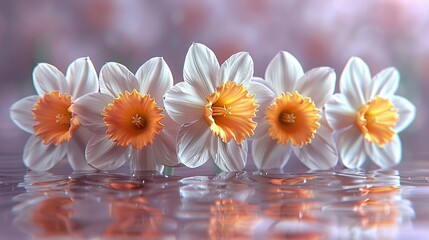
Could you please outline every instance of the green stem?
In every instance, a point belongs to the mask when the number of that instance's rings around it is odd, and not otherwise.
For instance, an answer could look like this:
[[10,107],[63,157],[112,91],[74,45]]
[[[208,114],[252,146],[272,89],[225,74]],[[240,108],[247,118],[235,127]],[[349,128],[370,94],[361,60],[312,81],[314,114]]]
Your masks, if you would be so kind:
[[163,174],[163,175],[172,176],[174,172],[174,168],[173,167],[165,166],[164,165]]
[[215,163],[214,165],[213,163],[214,167],[213,171],[215,175],[217,175],[223,172],[223,170],[219,168]]

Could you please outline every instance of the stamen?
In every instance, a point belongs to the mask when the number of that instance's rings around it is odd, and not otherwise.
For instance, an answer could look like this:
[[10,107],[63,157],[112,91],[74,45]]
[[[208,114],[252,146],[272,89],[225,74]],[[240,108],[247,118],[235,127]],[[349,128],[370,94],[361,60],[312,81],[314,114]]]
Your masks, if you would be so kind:
[[143,118],[137,114],[134,114],[136,115],[132,117],[132,125],[133,123],[136,127],[140,128],[144,128],[146,126],[146,122],[144,118]]
[[280,115],[280,121],[283,123],[288,124],[295,123],[296,117],[294,113],[292,113],[282,112]]
[[231,109],[230,105],[229,107],[222,106],[224,107],[214,107],[213,105],[212,109],[213,111],[212,116],[227,116],[232,114],[230,110],[231,110]]
[[56,117],[56,121],[55,121],[56,123],[61,125],[70,124],[70,116],[66,116],[63,114],[57,114]]

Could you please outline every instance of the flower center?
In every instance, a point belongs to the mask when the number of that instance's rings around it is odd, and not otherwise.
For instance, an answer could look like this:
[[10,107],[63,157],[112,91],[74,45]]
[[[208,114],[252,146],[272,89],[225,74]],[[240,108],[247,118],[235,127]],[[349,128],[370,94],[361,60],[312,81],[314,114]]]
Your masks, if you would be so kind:
[[296,117],[294,113],[291,113],[283,112],[280,114],[279,121],[280,121],[285,124],[290,124],[295,123]]
[[362,133],[366,140],[377,143],[379,147],[381,147],[392,140],[395,134],[393,128],[396,124],[399,118],[399,116],[391,101],[377,96],[366,104],[362,106],[358,113],[356,117],[356,124]]
[[252,120],[252,118],[256,117],[256,113],[258,106],[254,97],[254,95],[250,95],[247,89],[241,84],[239,85],[233,82],[228,81],[219,86],[214,93],[208,96],[204,117],[207,123],[208,123],[213,134],[219,137],[222,141],[226,143],[233,139],[239,144],[251,135],[253,135],[257,123]]
[[280,97],[276,98],[274,103],[267,107],[266,112],[266,119],[270,126],[269,131],[270,136],[280,144],[286,144],[290,142],[294,146],[302,146],[311,142],[312,138],[314,138],[314,134],[321,125],[317,122],[320,118],[319,111],[313,102],[310,98],[301,96],[297,91],[293,94],[287,92],[286,94],[282,93]]
[[229,107],[222,106],[224,107],[216,107],[212,106],[212,116],[224,116],[222,117],[228,116],[232,114],[230,110],[231,110],[231,109],[230,105]]
[[59,90],[55,90],[44,94],[35,104],[33,109],[31,110],[33,114],[34,118],[33,118],[36,123],[33,127],[36,136],[41,138],[44,144],[52,143],[58,145],[64,142],[68,142],[71,138],[73,133],[80,125],[78,120],[73,115],[71,109],[72,101],[71,96],[67,94],[62,94]]
[[109,138],[120,146],[125,147],[129,145],[137,149],[142,149],[146,146],[151,144],[156,136],[163,128],[161,121],[164,117],[161,113],[163,110],[156,105],[155,100],[151,98],[147,94],[143,96],[134,89],[131,93],[126,90],[125,94],[120,93],[118,97],[114,99],[112,103],[105,107],[103,113],[104,121],[107,127],[107,134]]
[[146,125],[146,120],[139,115],[138,114],[134,114],[136,115],[132,117],[132,125],[133,123],[136,127],[141,129],[145,127]]

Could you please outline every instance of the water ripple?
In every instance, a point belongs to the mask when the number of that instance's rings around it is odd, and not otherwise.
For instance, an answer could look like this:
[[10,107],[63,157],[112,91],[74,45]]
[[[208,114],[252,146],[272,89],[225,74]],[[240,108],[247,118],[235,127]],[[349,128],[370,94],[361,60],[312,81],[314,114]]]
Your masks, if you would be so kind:
[[1,175],[0,194],[9,198],[1,198],[0,204],[5,212],[11,211],[13,218],[13,227],[27,235],[38,238],[54,237],[95,238],[143,238],[196,239],[208,238],[215,239],[283,238],[288,237],[334,239],[363,238],[395,238],[399,232],[409,231],[412,226],[424,226],[428,223],[429,211],[425,208],[429,197],[429,171],[421,170],[415,172],[394,170],[376,171],[342,171],[321,171],[291,174],[250,173],[246,172],[224,173],[212,176],[197,176],[187,177],[159,175],[153,172],[142,172],[129,175],[119,173],[91,172],[71,172],[67,174],[51,172],[38,173],[29,171],[22,178],[17,174]]

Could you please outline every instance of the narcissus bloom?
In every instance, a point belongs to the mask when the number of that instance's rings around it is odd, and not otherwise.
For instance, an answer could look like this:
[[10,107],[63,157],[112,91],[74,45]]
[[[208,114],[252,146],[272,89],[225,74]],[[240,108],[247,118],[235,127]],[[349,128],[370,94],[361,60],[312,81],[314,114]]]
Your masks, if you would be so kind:
[[[329,169],[337,164],[337,151],[332,136],[332,132],[325,122],[323,115],[323,108],[326,102],[333,93],[335,86],[335,73],[331,68],[325,67],[315,68],[304,74],[302,67],[295,57],[286,52],[281,52],[275,56],[266,69],[265,79],[256,78],[252,79],[252,92],[256,95],[261,108],[260,114],[258,113],[259,124],[255,132],[255,138],[252,144],[252,153],[256,166],[262,170],[282,168],[287,162],[293,152],[309,169]],[[268,94],[264,88],[269,90]]]
[[128,161],[132,171],[161,170],[164,165],[172,166],[178,164],[175,147],[175,139],[178,127],[163,110],[163,95],[173,84],[173,78],[167,63],[160,57],[151,59],[140,67],[135,76],[126,67],[118,63],[111,62],[104,65],[100,73],[100,92],[87,95],[79,99],[73,107],[81,124],[93,132],[94,136],[90,138],[86,150],[86,157],[89,164],[96,168],[104,170],[112,170],[118,168]]
[[241,170],[245,167],[248,147],[247,140],[252,134],[257,124],[253,121],[258,107],[253,96],[248,91],[248,87],[253,74],[253,62],[248,53],[241,52],[233,55],[220,66],[214,53],[208,48],[201,44],[193,43],[186,56],[184,66],[184,81],[175,85],[165,96],[164,104],[167,111],[173,120],[181,125],[177,140],[177,151],[180,162],[189,167],[194,168],[200,166],[209,160],[213,160],[218,167],[224,171],[236,171]]
[[359,58],[354,57],[349,60],[344,69],[340,79],[340,93],[333,95],[326,106],[326,115],[329,125],[335,130],[339,130],[337,140],[340,157],[344,165],[349,168],[358,168],[364,163],[367,157],[371,159],[380,167],[384,168],[392,166],[400,162],[401,156],[401,144],[398,133],[405,129],[413,120],[415,116],[415,108],[413,104],[405,98],[394,95],[399,85],[399,72],[394,68],[386,68],[371,79],[370,71],[366,63]]
[[87,165],[84,154],[84,151],[88,137],[90,133],[86,130],[82,128],[72,109],[73,102],[83,95],[95,92],[97,92],[99,88],[97,75],[92,63],[89,58],[79,58],[70,64],[65,75],[52,65],[44,63],[38,64],[33,71],[33,82],[38,95],[30,96],[22,99],[12,105],[10,114],[13,121],[22,129],[34,135],[29,138],[24,148],[23,156],[23,160],[26,166],[32,170],[41,171],[49,170],[57,163],[61,160],[67,158],[73,169],[77,170],[92,169]]

